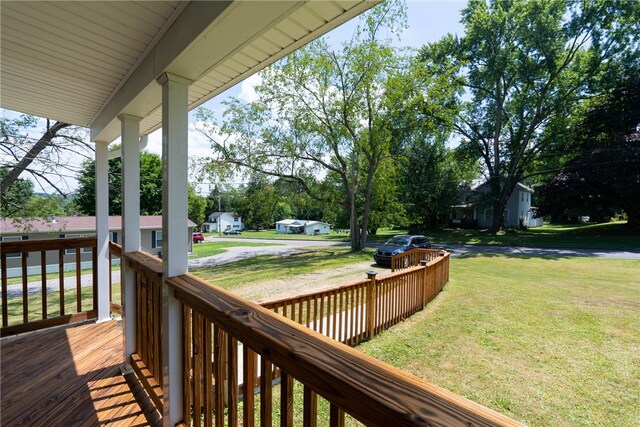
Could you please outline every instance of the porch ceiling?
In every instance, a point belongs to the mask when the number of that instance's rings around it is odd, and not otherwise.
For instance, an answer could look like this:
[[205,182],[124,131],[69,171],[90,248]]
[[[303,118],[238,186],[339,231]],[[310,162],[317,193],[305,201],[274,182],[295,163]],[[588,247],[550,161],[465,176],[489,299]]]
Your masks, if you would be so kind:
[[1,20],[0,105],[5,108],[91,128],[92,140],[111,141],[119,136],[120,128],[117,115],[128,114],[141,117],[140,132],[145,135],[161,126],[161,88],[154,80],[165,71],[193,81],[189,89],[189,109],[194,108],[290,52],[373,6],[379,0],[269,1],[237,1],[144,1],[112,2],[84,1],[70,2],[48,1],[36,2],[0,1]]

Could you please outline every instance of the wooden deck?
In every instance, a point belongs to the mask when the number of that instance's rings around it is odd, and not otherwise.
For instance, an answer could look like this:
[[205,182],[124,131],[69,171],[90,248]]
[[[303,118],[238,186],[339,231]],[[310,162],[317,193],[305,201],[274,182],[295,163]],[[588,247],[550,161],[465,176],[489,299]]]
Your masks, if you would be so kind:
[[122,360],[122,328],[116,320],[100,323],[91,323],[39,331],[0,340],[1,354],[1,401],[0,424],[8,426],[94,426],[111,425],[134,426],[154,425],[158,418],[148,399],[132,375],[125,377],[120,374],[119,365]]

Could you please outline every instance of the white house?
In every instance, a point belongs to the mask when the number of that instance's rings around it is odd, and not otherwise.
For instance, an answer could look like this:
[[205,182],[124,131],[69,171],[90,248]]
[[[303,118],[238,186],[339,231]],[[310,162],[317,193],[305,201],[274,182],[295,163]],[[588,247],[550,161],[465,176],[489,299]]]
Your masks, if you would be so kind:
[[[460,204],[453,206],[453,214],[452,221],[453,225],[459,224],[464,225],[476,225],[481,228],[486,228],[492,226],[493,214],[492,207],[485,202],[483,204],[483,196],[489,192],[489,187],[486,182],[473,190],[465,193],[461,199]],[[535,218],[535,208],[531,206],[534,190],[519,182],[514,189],[506,204],[504,214],[504,227],[534,227],[542,225],[542,218]]]
[[330,230],[330,224],[319,221],[313,221],[290,219],[287,219],[276,222],[276,234],[303,234],[310,235],[329,234]]
[[242,217],[236,213],[228,212],[214,212],[208,216],[208,220],[202,226],[204,232],[213,232],[224,231],[228,229],[232,229],[240,231],[244,230],[244,226],[242,222]]

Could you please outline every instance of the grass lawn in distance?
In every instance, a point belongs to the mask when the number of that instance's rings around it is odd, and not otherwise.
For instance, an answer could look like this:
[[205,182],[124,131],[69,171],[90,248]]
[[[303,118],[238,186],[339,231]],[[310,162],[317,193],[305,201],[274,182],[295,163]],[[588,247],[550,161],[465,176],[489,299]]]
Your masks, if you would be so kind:
[[221,265],[209,266],[190,271],[190,273],[225,289],[232,291],[247,284],[277,278],[307,273],[315,271],[329,269],[363,261],[372,261],[373,249],[367,249],[357,253],[352,252],[346,247],[322,247],[320,248],[306,248],[302,253],[289,255],[285,257],[266,255],[255,257]]
[[[594,224],[554,225],[548,224],[538,227],[522,230],[492,234],[486,230],[470,229],[449,229],[437,230],[427,233],[434,245],[461,244],[515,246],[553,248],[627,249],[636,250],[640,249],[640,233],[627,230],[625,222],[609,222],[611,223]],[[315,240],[336,241],[350,242],[348,234],[332,232],[328,235],[319,235],[315,236],[301,235],[276,234],[274,229],[261,231],[244,231],[242,235],[224,237],[232,237],[240,240],[245,239]],[[406,229],[383,228],[378,230],[377,234],[368,236],[367,241],[371,243],[382,243],[395,235],[409,233]]]
[[500,232],[494,235],[485,230],[457,229],[447,229],[435,231],[429,234],[434,244],[468,244],[560,248],[587,248],[610,249],[640,249],[640,233],[627,230],[625,222],[609,222],[611,223],[591,224],[557,225],[548,224],[538,227],[510,232]]
[[439,296],[423,311],[358,347],[362,351],[429,381],[530,425],[637,425],[640,420],[640,285],[640,260],[487,256],[452,259],[450,281]]
[[198,244],[193,244],[192,254],[188,257],[191,259],[199,258],[216,255],[225,252],[227,247],[251,247],[274,246],[282,246],[278,244],[268,243],[257,243],[240,241],[236,242],[223,241],[217,242],[210,242],[206,241]]

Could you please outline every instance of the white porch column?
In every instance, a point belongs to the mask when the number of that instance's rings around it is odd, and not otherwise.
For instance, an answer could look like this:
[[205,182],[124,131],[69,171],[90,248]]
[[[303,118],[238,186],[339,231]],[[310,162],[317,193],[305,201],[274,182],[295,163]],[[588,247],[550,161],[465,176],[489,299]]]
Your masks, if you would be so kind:
[[[158,83],[162,85],[162,151],[163,173],[163,265],[164,279],[187,273],[188,241],[187,227],[188,215],[187,197],[188,181],[188,151],[187,144],[188,108],[188,90],[189,80],[166,73],[157,78]],[[163,367],[164,408],[163,421],[165,426],[173,426],[183,419],[182,365],[182,314],[181,305],[165,281],[162,288],[163,308],[163,355],[162,359]]]
[[[139,124],[141,118],[122,114],[119,118],[121,122],[122,204],[122,254],[140,250],[140,164],[139,139]],[[131,270],[123,259],[121,263],[121,284],[123,296],[124,358],[124,372],[131,372],[130,357],[135,351],[136,335],[136,306],[135,289],[136,281],[135,272]]]
[[97,255],[97,296],[97,313],[98,321],[108,320],[110,316],[109,279],[109,227],[108,223],[109,213],[108,176],[108,142],[100,141],[95,141],[95,173],[96,233],[97,245],[96,249]]

